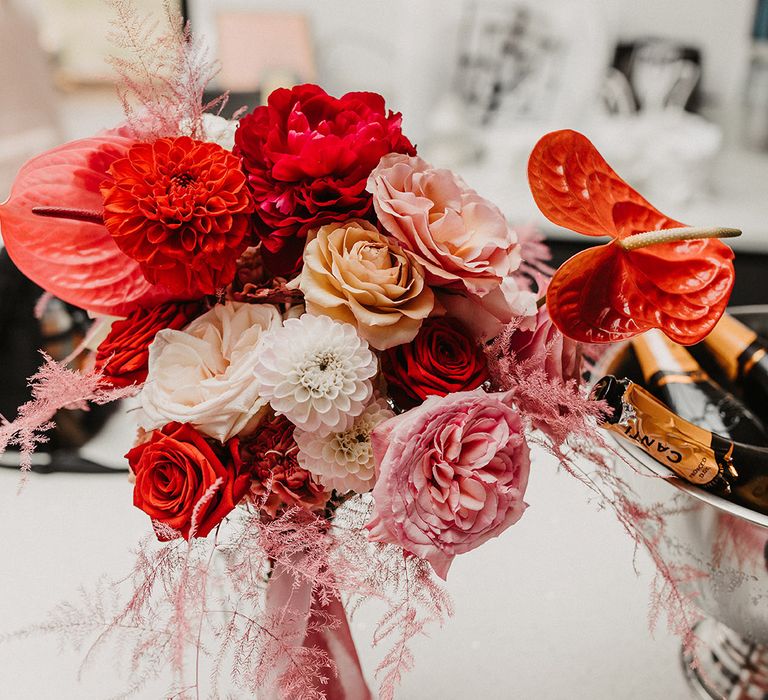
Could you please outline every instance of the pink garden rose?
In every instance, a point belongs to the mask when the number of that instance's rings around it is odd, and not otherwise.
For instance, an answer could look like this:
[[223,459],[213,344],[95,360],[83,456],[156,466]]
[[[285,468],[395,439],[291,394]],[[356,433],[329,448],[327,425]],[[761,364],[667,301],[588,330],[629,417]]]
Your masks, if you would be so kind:
[[421,158],[403,154],[391,153],[383,157],[368,179],[367,189],[372,193],[375,210],[381,225],[425,267],[427,281],[430,285],[463,289],[478,296],[484,296],[497,287],[505,277],[519,267],[520,255],[516,233],[509,226],[502,212],[493,204],[479,195],[450,170],[433,168]]
[[370,540],[399,545],[409,552],[428,561],[440,577],[445,579],[453,557],[477,547],[518,521],[527,507],[523,500],[530,468],[529,450],[524,437],[522,419],[504,400],[505,394],[488,394],[479,389],[440,397],[429,396],[422,405],[388,420],[375,429],[372,437],[377,479],[373,492],[374,512],[368,527]]

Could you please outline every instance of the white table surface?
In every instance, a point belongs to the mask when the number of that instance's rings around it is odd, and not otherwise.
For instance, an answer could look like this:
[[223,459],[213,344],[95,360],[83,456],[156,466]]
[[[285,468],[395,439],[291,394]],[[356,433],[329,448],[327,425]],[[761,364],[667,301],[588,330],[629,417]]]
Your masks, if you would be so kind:
[[[612,514],[588,503],[586,489],[565,473],[558,473],[552,458],[536,453],[526,500],[531,504],[522,520],[498,539],[456,559],[448,581],[457,612],[443,629],[431,628],[431,636],[414,643],[416,666],[401,686],[400,698],[416,700],[482,698],[489,700],[524,699],[592,699],[689,698],[678,659],[678,640],[661,627],[651,636],[646,622],[652,564],[642,553],[638,558],[639,578],[632,569],[633,547]],[[102,573],[115,578],[131,569],[131,549],[149,529],[149,519],[131,504],[131,486],[122,475],[32,475],[23,492],[17,496],[18,474],[5,468],[0,472],[0,530],[3,536],[3,555],[0,561],[0,635],[45,619],[47,613],[58,601],[75,599],[79,585],[91,586]],[[0,644],[0,697],[15,700],[86,700],[107,698],[126,687],[125,678],[116,674],[112,650],[98,659],[79,683],[76,676],[81,654],[68,648],[60,650],[54,638],[37,636]],[[370,676],[381,653],[369,646],[377,611],[363,608],[351,623],[365,671]],[[120,418],[93,451],[118,457],[130,435]],[[164,698],[170,685],[170,677],[148,685],[136,698]]]

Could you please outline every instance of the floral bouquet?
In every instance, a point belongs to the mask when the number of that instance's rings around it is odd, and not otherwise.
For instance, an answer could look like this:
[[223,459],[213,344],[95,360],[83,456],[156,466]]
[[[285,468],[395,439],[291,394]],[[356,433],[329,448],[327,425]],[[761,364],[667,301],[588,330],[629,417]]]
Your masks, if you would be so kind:
[[[139,431],[128,455],[134,505],[146,513],[154,531],[139,551],[134,573],[114,586],[119,603],[108,606],[103,589],[58,610],[43,629],[95,635],[97,644],[119,634],[132,637],[131,670],[138,682],[172,664],[180,697],[200,692],[199,657],[214,656],[213,687],[225,667],[239,687],[287,698],[369,698],[344,611],[372,597],[388,606],[373,643],[391,644],[377,671],[382,697],[390,697],[411,660],[407,641],[450,611],[450,601],[431,575],[446,579],[452,560],[513,526],[524,514],[532,443],[549,450],[615,512],[629,533],[653,553],[655,515],[633,505],[630,488],[612,473],[596,428],[602,407],[582,390],[583,350],[655,327],[688,344],[705,335],[723,312],[734,279],[727,246],[665,217],[620,180],[584,137],[569,130],[545,136],[531,155],[529,176],[534,197],[550,220],[579,232],[613,239],[571,259],[552,277],[546,248],[529,229],[513,229],[499,210],[452,172],[426,163],[380,95],[360,92],[333,97],[314,84],[276,90],[250,113],[226,121],[201,99],[213,71],[198,46],[174,19],[167,34],[157,37],[118,2],[119,25],[138,59],[116,61],[126,110],[125,124],[46,152],[24,165],[0,214],[3,240],[17,266],[51,295],[89,311],[96,320],[79,353],[92,351],[90,371],[74,371],[48,358],[32,382],[33,399],[0,428],[0,447],[19,446],[25,470],[56,409],[137,395]],[[685,600],[670,593],[669,608],[685,628]],[[674,585],[676,572],[666,567],[661,578]],[[189,653],[195,655],[194,680],[188,680]]]

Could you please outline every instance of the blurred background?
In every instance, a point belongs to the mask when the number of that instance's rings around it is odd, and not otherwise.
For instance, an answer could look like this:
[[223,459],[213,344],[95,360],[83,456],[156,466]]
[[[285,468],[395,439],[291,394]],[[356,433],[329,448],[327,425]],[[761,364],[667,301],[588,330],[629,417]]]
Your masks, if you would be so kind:
[[[740,256],[735,303],[768,300],[768,282],[759,275],[768,246],[768,8],[767,0],[675,0],[476,0],[172,0],[222,64],[213,92],[231,91],[228,111],[257,105],[274,87],[309,81],[318,82],[334,95],[365,88],[383,93],[392,108],[405,114],[405,130],[429,161],[458,169],[470,184],[500,205],[514,222],[539,224],[552,241],[556,262],[575,252],[584,242],[548,224],[538,213],[526,186],[525,162],[533,143],[546,131],[567,126],[587,133],[619,173],[666,213],[690,224],[740,227],[745,234],[733,243]],[[116,51],[109,37],[114,10],[100,0],[0,0],[0,197],[4,197],[19,166],[32,154],[68,139],[87,135],[122,119],[107,58]],[[134,0],[141,11],[159,11],[160,0]]]

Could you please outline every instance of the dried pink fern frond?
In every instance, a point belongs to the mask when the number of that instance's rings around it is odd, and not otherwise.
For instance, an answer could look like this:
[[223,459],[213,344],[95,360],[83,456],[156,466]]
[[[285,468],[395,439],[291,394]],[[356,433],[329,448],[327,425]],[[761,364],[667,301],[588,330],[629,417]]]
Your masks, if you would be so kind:
[[63,364],[55,361],[45,353],[41,353],[45,362],[28,381],[31,388],[32,398],[18,409],[16,418],[12,421],[3,420],[0,426],[0,454],[13,445],[20,450],[20,465],[23,472],[31,469],[32,455],[37,446],[46,442],[46,432],[53,427],[53,418],[58,410],[68,408],[87,409],[87,403],[104,404],[133,395],[136,391],[135,387],[118,388],[102,385],[102,375],[96,371],[82,372],[70,369]]
[[400,553],[398,558],[384,558],[377,574],[387,580],[396,593],[389,608],[380,621],[373,638],[374,646],[390,642],[390,647],[376,668],[376,677],[380,679],[379,697],[383,700],[392,700],[403,676],[413,668],[414,658],[409,646],[413,639],[424,633],[427,625],[440,624],[453,613],[452,601],[443,588],[435,581],[431,567],[424,560]]
[[162,137],[172,137],[184,134],[200,139],[204,136],[202,117],[204,112],[225,102],[225,95],[204,105],[204,92],[219,70],[217,62],[211,59],[207,48],[202,40],[193,36],[177,9],[168,0],[164,0],[164,23],[158,23],[152,15],[142,15],[132,0],[107,0],[114,13],[113,28],[110,38],[115,46],[123,51],[124,56],[114,56],[109,60],[118,77],[117,87],[129,127],[137,139],[149,141]]

